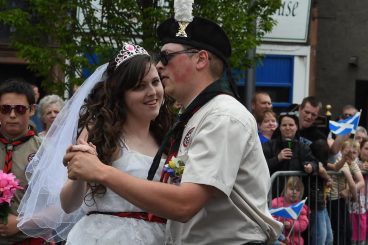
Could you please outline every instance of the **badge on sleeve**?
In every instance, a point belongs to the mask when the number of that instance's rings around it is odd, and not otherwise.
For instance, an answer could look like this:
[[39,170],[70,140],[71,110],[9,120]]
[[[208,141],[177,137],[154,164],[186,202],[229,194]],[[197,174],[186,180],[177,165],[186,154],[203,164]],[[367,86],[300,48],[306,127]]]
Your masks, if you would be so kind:
[[190,129],[185,136],[183,140],[183,146],[186,147],[187,147],[191,142],[192,137],[191,137],[193,132],[195,128],[196,127],[194,127]]
[[32,153],[28,155],[28,162],[30,162],[33,158],[35,155],[35,153]]

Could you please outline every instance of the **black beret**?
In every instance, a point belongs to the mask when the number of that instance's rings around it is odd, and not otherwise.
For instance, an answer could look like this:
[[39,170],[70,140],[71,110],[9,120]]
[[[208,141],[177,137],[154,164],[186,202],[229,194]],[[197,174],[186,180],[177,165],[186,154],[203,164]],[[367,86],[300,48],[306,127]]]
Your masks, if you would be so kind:
[[226,63],[231,55],[231,45],[229,40],[226,34],[222,28],[217,24],[209,20],[199,17],[194,17],[192,22],[189,23],[185,30],[187,37],[179,36],[177,34],[179,29],[179,25],[177,21],[173,18],[168,19],[158,26],[157,30],[157,34],[160,41],[162,45],[168,43],[176,43],[191,46],[195,48],[207,50],[218,56],[220,58]]

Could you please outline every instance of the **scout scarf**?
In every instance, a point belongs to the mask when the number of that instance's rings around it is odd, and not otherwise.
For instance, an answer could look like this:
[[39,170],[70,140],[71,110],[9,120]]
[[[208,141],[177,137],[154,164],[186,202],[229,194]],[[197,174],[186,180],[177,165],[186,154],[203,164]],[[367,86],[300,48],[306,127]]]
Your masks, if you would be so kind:
[[180,145],[181,138],[184,130],[187,123],[194,114],[204,105],[209,101],[216,96],[220,94],[226,94],[234,96],[232,91],[227,82],[219,80],[210,85],[199,94],[189,106],[185,109],[183,113],[178,116],[177,120],[167,133],[158,151],[153,160],[153,162],[149,170],[147,179],[152,180],[160,164],[161,158],[164,151],[168,148],[168,156],[166,160],[165,164],[169,162],[171,158],[176,156],[178,152]]
[[32,137],[36,134],[35,133],[33,130],[29,130],[26,135],[20,138],[13,141],[6,138],[0,132],[0,142],[4,144],[6,149],[5,162],[3,170],[4,173],[10,173],[11,171],[12,165],[12,161],[13,151],[14,147],[19,145],[27,141]]

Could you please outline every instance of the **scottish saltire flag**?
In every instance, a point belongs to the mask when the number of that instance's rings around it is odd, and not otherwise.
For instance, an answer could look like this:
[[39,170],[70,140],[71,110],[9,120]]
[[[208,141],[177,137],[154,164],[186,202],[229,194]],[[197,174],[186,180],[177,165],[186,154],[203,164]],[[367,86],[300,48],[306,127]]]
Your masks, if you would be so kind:
[[269,210],[271,214],[272,215],[285,218],[290,218],[295,220],[298,219],[300,213],[304,205],[305,205],[306,199],[303,200],[297,203],[287,207],[283,207],[272,209]]
[[331,121],[330,119],[329,124],[329,128],[331,131],[333,133],[337,135],[345,135],[349,133],[350,133],[354,134],[359,123],[361,112],[357,112],[355,115],[346,119],[338,121],[339,122]]

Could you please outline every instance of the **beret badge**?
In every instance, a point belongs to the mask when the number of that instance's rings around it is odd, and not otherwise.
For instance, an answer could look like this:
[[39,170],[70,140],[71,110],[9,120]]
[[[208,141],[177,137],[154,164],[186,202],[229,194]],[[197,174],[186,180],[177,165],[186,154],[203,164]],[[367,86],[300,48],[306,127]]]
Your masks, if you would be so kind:
[[174,3],[175,16],[175,20],[178,22],[179,26],[178,32],[176,33],[176,37],[187,37],[186,28],[191,21],[192,23],[193,18],[192,13],[192,5],[194,1],[192,0],[175,0]]

